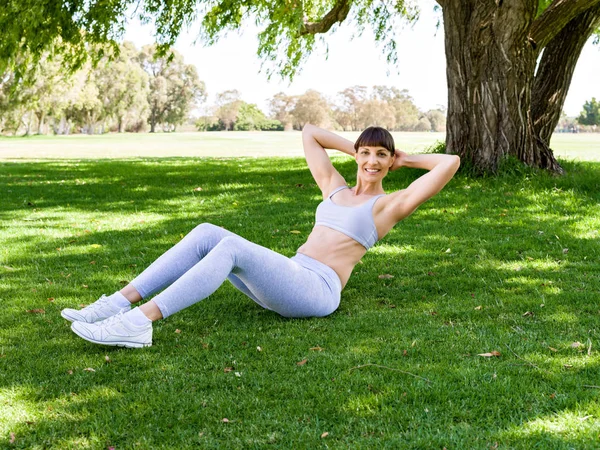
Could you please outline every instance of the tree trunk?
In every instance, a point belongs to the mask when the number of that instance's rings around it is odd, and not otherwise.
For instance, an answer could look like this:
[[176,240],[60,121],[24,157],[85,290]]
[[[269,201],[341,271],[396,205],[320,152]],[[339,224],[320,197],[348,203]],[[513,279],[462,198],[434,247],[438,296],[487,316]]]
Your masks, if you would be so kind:
[[152,109],[151,113],[150,122],[151,130],[150,128],[150,133],[154,133],[155,132],[156,122],[156,116],[155,109]]
[[532,105],[532,116],[535,131],[541,141],[540,145],[549,146],[552,134],[558,123],[578,59],[583,48],[593,32],[600,24],[600,4],[575,17],[553,40],[546,46],[539,64],[533,88]]
[[449,153],[455,153],[481,173],[497,173],[500,160],[507,155],[512,155],[529,165],[557,170],[558,165],[551,152],[544,153],[537,144],[530,113],[531,97],[537,51],[528,40],[528,32],[535,16],[536,1],[509,0],[499,1],[485,0],[443,1],[443,13],[447,62],[448,100],[448,112],[446,146]]
[[119,117],[118,120],[118,133],[123,133],[124,126],[124,122],[123,117]]

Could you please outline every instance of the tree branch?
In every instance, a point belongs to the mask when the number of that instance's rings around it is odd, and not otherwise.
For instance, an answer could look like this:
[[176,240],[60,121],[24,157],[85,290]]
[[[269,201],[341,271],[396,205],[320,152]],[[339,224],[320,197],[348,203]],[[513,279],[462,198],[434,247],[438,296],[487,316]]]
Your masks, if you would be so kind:
[[305,21],[299,35],[301,35],[324,33],[328,32],[333,25],[338,22],[343,22],[347,17],[351,7],[350,0],[339,0],[333,8],[318,22],[309,22]]
[[600,0],[555,0],[538,19],[533,22],[529,35],[529,39],[532,45],[540,51],[573,19],[580,14],[600,3]]

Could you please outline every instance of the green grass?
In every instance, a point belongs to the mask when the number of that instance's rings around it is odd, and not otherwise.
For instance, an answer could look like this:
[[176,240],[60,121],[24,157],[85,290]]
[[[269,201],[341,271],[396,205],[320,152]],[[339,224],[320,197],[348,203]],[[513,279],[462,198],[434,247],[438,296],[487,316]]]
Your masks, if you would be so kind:
[[[302,155],[300,132],[185,132],[172,134],[158,133],[124,134],[53,136],[9,137],[0,137],[0,160],[14,159],[77,158],[121,158],[144,157],[197,157],[218,156],[229,157],[252,156],[297,156]],[[556,155],[564,159],[574,159],[592,161],[600,161],[600,133],[578,134],[566,133],[553,135],[552,146]],[[445,133],[407,132],[393,132],[397,147],[408,152],[418,152],[445,138]],[[348,139],[355,140],[359,133],[342,133]]]
[[[95,346],[75,337],[59,310],[91,302],[127,282],[198,223],[213,222],[291,257],[310,231],[319,194],[302,159],[232,159],[172,158],[160,159],[0,162],[0,402],[0,448],[355,448],[542,449],[597,448],[600,437],[600,236],[600,164],[588,162],[564,162],[568,175],[558,178],[526,171],[496,178],[474,179],[460,174],[436,197],[396,228],[364,257],[344,291],[339,311],[324,319],[288,320],[262,309],[227,284],[205,301],[154,325],[154,346],[139,351]],[[388,177],[386,190],[400,189],[417,176],[417,171],[403,170]],[[338,169],[351,181],[355,170],[353,160],[335,159]],[[500,351],[500,357],[478,357],[478,353]]]

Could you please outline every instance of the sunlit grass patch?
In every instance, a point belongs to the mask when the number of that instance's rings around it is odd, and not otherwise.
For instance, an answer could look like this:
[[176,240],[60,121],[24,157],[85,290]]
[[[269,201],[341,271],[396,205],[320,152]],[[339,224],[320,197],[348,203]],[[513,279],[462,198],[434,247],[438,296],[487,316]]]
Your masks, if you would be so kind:
[[[482,180],[458,175],[441,193],[396,227],[357,264],[337,312],[324,319],[287,320],[261,308],[227,284],[205,301],[154,325],[154,346],[137,351],[95,346],[74,337],[59,310],[87,303],[120,287],[202,221],[214,223],[289,256],[304,242],[314,223],[314,209],[322,197],[301,159],[172,158],[158,159],[55,161],[0,164],[0,192],[7,193],[0,204],[0,448],[218,448],[224,446],[246,448],[493,448],[595,448],[597,441],[598,387],[600,368],[600,239],[600,167],[591,163],[566,163],[568,175],[558,178],[526,171]],[[402,170],[385,180],[388,192],[408,186],[418,171]],[[350,181],[356,172],[353,160],[335,157],[336,166]]]

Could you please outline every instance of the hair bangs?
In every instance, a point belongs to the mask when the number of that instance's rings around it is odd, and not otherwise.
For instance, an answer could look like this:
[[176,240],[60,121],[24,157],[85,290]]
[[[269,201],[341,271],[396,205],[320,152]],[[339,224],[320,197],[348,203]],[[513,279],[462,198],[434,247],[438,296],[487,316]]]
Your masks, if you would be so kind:
[[372,126],[365,129],[359,136],[354,145],[355,151],[357,151],[361,147],[382,147],[388,150],[393,156],[395,153],[395,144],[392,135],[385,128]]

